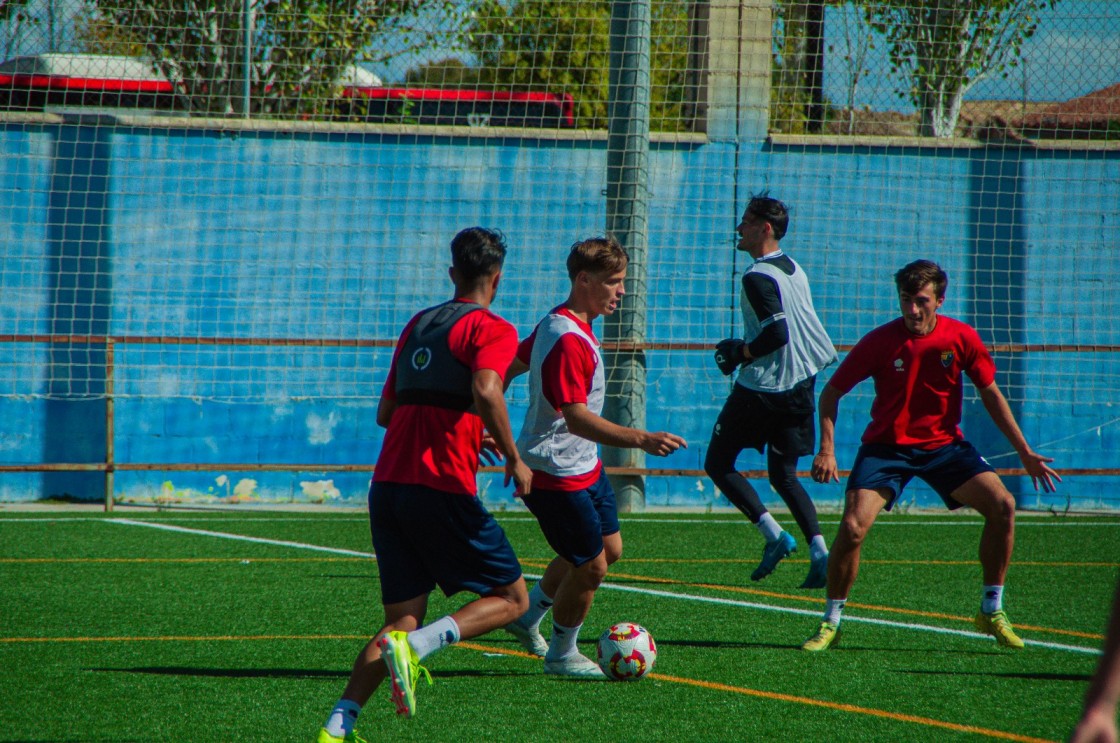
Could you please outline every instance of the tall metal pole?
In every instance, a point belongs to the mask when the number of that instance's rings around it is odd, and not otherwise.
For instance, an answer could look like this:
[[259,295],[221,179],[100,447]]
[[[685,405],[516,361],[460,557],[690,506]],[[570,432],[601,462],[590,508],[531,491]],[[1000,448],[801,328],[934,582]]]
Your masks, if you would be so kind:
[[[621,425],[645,429],[646,358],[642,347],[646,337],[646,315],[649,178],[650,52],[651,17],[650,0],[612,0],[609,65],[606,230],[624,245],[630,256],[626,287],[628,292],[619,309],[605,320],[604,339],[607,344],[607,395],[604,412],[607,418]],[[620,512],[640,511],[645,505],[645,481],[641,475],[612,476]],[[642,450],[605,447],[602,455],[607,467],[645,467],[645,454]]]
[[251,0],[242,0],[242,28],[243,32],[242,69],[241,113],[244,118],[250,118],[251,112],[252,47],[253,19]]

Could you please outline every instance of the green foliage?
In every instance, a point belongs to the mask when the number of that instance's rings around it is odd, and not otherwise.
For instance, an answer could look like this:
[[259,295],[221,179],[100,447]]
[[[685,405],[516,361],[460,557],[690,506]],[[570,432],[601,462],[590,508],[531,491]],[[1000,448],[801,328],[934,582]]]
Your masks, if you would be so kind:
[[3,55],[0,61],[7,58],[18,41],[29,28],[34,28],[40,25],[40,19],[27,10],[28,0],[0,0],[0,51]]
[[964,94],[979,80],[990,74],[1003,74],[1018,63],[1022,42],[1035,32],[1040,11],[1054,6],[1058,0],[859,0],[868,22],[887,42],[892,70],[909,73],[911,86],[899,94],[914,103],[920,115],[920,133],[924,136],[950,137],[954,133]]
[[467,65],[462,61],[456,58],[448,58],[410,69],[407,73],[404,81],[406,86],[419,87],[446,88],[477,88],[479,83],[479,74],[478,70]]
[[13,18],[18,10],[27,6],[27,0],[0,0],[0,22],[7,22]]
[[[366,51],[379,33],[390,29],[399,30],[422,12],[457,12],[451,0],[258,0],[251,5],[252,42],[249,62],[251,69],[251,109],[257,113],[312,115],[327,113],[338,95],[338,78],[347,65],[366,58]],[[243,0],[96,0],[100,22],[117,26],[116,35],[139,43],[168,78],[181,83],[184,107],[193,112],[222,115],[238,113],[245,58]]]
[[806,15],[807,3],[800,0],[778,0],[774,5],[774,19],[772,41],[771,95],[769,118],[771,132],[802,134],[807,130],[810,95],[805,82]]
[[[607,125],[610,0],[518,0],[510,4],[498,0],[482,0],[470,27],[468,46],[478,59],[481,84],[515,90],[541,90],[574,96],[576,124],[579,128],[604,129]],[[651,130],[680,130],[688,128],[682,112],[687,94],[689,39],[688,3],[679,0],[656,0],[652,1],[651,35]]]

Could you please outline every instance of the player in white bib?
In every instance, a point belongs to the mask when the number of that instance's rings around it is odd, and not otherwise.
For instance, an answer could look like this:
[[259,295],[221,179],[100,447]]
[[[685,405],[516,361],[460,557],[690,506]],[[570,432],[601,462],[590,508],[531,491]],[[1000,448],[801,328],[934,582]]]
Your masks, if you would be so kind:
[[[623,297],[628,255],[614,238],[593,238],[573,244],[566,263],[572,287],[566,302],[550,311],[520,347],[505,379],[529,371],[530,406],[516,447],[533,472],[532,488],[522,499],[537,518],[544,535],[557,554],[531,592],[529,611],[507,628],[531,652],[544,656],[544,673],[591,678],[605,678],[595,662],[578,652],[576,642],[583,622],[610,564],[620,558],[622,550],[615,496],[598,455],[598,444],[639,449],[656,456],[665,456],[687,445],[682,437],[668,432],[650,432],[618,425],[601,417],[606,388],[604,364],[591,323],[598,317],[614,313]],[[547,644],[538,628],[549,608],[553,610],[552,635]]]
[[809,546],[810,568],[801,588],[824,588],[829,554],[819,526],[815,506],[796,475],[799,457],[814,453],[815,375],[838,359],[834,346],[816,314],[808,281],[802,268],[778,246],[788,227],[789,217],[786,205],[764,193],[751,198],[738,228],[740,239],[737,248],[750,254],[755,261],[742,278],[743,338],[728,338],[717,344],[716,363],[725,375],[739,369],[736,382],[715,424],[704,464],[706,472],[727,499],[749,518],[765,539],[761,561],[750,577],[755,582],[768,576],[797,546],[795,538],[776,522],[748,480],[739,473],[735,462],[744,449],[766,450],[769,482],[789,508]]

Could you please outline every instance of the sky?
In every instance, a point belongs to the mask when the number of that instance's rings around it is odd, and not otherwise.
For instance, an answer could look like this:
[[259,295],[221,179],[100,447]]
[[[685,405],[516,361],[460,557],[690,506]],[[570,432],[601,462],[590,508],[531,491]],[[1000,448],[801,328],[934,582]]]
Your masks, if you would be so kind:
[[[1023,63],[1006,77],[995,75],[979,81],[965,96],[971,100],[997,99],[1047,101],[1067,100],[1120,82],[1120,0],[1060,0],[1055,7],[1041,12],[1036,33],[1022,45]],[[909,104],[895,95],[894,90],[902,85],[902,79],[890,73],[885,47],[870,52],[867,67],[870,71],[861,85],[862,93],[856,97],[856,105],[869,104],[873,109],[910,110]],[[854,15],[849,6],[847,10],[828,7],[826,18],[826,45],[837,50],[826,63],[825,94],[835,104],[846,102],[849,76],[846,72],[842,57],[846,47],[843,31],[846,11],[850,22]]]

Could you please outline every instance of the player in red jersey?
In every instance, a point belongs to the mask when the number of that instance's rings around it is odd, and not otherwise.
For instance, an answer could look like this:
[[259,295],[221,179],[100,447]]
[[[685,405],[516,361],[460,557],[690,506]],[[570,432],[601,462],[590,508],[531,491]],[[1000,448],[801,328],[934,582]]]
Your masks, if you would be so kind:
[[1069,739],[1069,743],[1116,743],[1120,738],[1117,722],[1117,709],[1120,702],[1120,582],[1116,587],[1106,633],[1102,656],[1087,691],[1081,716]]
[[[317,738],[318,743],[348,743],[359,740],[353,729],[359,710],[387,676],[391,681],[397,712],[410,717],[414,711],[417,678],[428,673],[419,663],[426,655],[461,640],[475,637],[514,621],[529,605],[520,565],[502,529],[477,498],[476,476],[484,427],[505,459],[506,484],[514,479],[519,493],[528,493],[533,475],[517,451],[504,398],[504,375],[516,353],[518,341],[514,327],[489,310],[498,288],[507,247],[499,233],[475,227],[461,231],[451,242],[454,299],[418,313],[406,326],[399,339],[377,411],[377,422],[387,429],[369,493],[370,530],[378,564],[385,624],[357,656],[348,684]],[[437,586],[448,596],[465,589],[480,596],[453,613],[424,625],[429,595]]]
[[819,400],[820,444],[810,474],[820,484],[839,479],[834,449],[834,434],[839,400],[864,378],[873,378],[876,392],[868,426],[847,483],[845,508],[840,527],[830,549],[825,613],[817,633],[802,645],[804,650],[819,651],[835,645],[839,632],[841,613],[858,572],[861,545],[882,508],[890,509],[908,482],[916,476],[928,483],[951,509],[969,505],[985,518],[979,549],[984,585],[980,610],[975,619],[976,628],[994,636],[1002,647],[1023,648],[1002,607],[1003,584],[1013,549],[1015,501],[994,470],[964,438],[960,428],[964,373],[971,379],[989,416],[1015,449],[1032,482],[1050,493],[1061,478],[1046,464],[1054,460],[1034,452],[1025,439],[1004,396],[996,384],[994,362],[973,327],[939,313],[949,279],[936,263],[920,260],[908,264],[895,274],[901,317],[868,333],[855,345],[823,390]]
[[[577,651],[578,634],[610,565],[622,555],[622,544],[615,495],[599,459],[599,444],[640,449],[654,456],[666,456],[687,444],[681,436],[667,432],[651,432],[619,425],[601,417],[606,393],[606,371],[592,324],[596,318],[613,314],[624,297],[628,254],[614,238],[591,238],[572,245],[566,263],[571,286],[568,299],[545,316],[519,350],[507,377],[529,372],[530,405],[516,445],[533,472],[532,488],[522,499],[537,519],[546,539],[557,555],[530,594],[528,612],[506,628],[531,652],[544,656],[545,674],[605,679],[597,664]],[[538,627],[550,607],[553,612],[551,639],[546,642]]]

